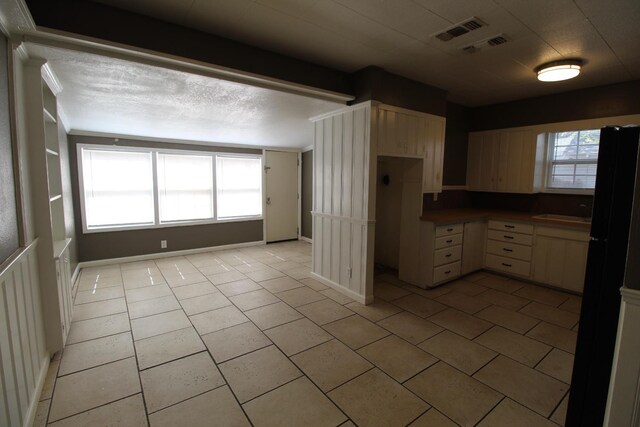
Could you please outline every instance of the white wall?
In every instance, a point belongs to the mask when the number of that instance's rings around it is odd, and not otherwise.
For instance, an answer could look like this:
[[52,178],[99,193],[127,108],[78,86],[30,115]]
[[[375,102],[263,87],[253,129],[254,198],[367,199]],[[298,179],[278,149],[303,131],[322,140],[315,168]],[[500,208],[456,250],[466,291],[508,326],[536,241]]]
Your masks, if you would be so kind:
[[315,121],[314,154],[313,230],[313,249],[312,276],[362,303],[373,302],[373,254],[374,237],[376,157],[374,141],[370,101],[346,109]]

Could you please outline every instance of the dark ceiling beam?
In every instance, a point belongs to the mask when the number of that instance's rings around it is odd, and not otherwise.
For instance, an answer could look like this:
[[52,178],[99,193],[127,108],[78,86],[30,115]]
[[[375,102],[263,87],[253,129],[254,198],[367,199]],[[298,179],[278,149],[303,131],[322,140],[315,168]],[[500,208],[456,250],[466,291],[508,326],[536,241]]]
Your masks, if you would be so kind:
[[72,33],[196,60],[207,63],[312,87],[347,94],[353,94],[350,74],[334,69],[265,50],[218,36],[173,24],[94,2],[77,0],[27,0],[27,4],[37,26]]

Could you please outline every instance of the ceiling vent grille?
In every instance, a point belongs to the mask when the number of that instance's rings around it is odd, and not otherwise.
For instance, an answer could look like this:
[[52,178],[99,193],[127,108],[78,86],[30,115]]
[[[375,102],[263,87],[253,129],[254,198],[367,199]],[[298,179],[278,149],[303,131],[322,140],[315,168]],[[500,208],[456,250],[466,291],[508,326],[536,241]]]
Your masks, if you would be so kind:
[[489,38],[482,40],[466,46],[461,49],[464,53],[475,53],[483,48],[488,47],[498,46],[506,43],[510,40],[506,35],[502,34],[498,34],[500,35],[493,36]]
[[490,39],[487,42],[487,44],[491,46],[495,46],[503,44],[507,42],[507,40],[504,36],[500,35]]
[[464,52],[469,53],[474,53],[478,51],[478,50],[475,46],[471,45],[462,49]]
[[461,36],[470,32],[486,26],[487,25],[477,18],[473,17],[472,18],[457,24],[453,26],[442,32],[435,35],[436,38],[442,41],[449,41],[457,37]]

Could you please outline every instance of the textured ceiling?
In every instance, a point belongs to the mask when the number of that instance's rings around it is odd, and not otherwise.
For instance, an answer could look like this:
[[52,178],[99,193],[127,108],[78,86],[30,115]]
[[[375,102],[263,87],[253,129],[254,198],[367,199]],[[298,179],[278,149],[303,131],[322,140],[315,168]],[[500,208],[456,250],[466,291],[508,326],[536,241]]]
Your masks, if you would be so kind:
[[72,131],[78,131],[215,143],[224,143],[273,147],[301,148],[313,144],[313,126],[308,118],[341,108],[341,104],[203,76],[80,52],[29,44],[28,50],[31,54],[46,59],[63,86],[63,90],[58,97]]
[[[239,0],[227,1],[193,0],[99,0],[99,2],[236,40],[284,54],[351,72],[369,65],[377,65],[388,71],[446,89],[451,100],[470,106],[475,106],[636,79],[640,78],[640,1],[636,0],[294,0]],[[584,74],[572,81],[543,84],[535,79],[533,68],[547,61],[576,57],[585,60]],[[473,16],[489,25],[447,42],[432,37],[454,24]],[[502,33],[510,40],[504,45],[484,48],[473,54],[462,52],[464,46]]]

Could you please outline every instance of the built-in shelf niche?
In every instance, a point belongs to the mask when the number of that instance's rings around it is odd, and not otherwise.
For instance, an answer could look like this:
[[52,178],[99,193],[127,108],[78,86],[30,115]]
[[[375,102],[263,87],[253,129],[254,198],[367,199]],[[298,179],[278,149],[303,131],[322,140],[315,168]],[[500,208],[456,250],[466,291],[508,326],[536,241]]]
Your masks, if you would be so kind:
[[34,228],[38,238],[38,265],[47,347],[47,351],[52,354],[63,348],[69,330],[72,312],[70,264],[68,247],[70,240],[66,235],[65,204],[62,182],[59,130],[60,123],[56,95],[63,89],[53,72],[42,58],[27,58],[25,62],[24,73],[25,77],[24,84],[28,125],[29,151],[30,158],[29,165],[33,191]]

